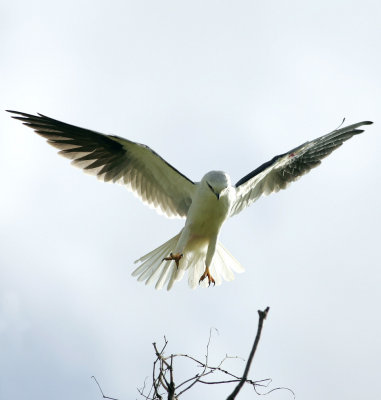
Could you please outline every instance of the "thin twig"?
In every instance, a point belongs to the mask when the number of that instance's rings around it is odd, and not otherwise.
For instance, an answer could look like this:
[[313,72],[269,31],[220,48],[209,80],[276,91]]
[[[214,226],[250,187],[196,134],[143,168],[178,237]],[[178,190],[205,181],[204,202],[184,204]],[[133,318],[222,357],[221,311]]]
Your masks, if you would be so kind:
[[199,380],[198,382],[205,384],[211,385],[218,384],[232,383],[236,383],[240,381],[240,379],[231,379],[233,380],[219,381],[207,381]]
[[[209,333],[209,337],[208,342],[206,348],[205,362],[203,370],[201,374],[197,374],[193,382],[179,393],[178,396],[178,397],[186,391],[188,390],[199,381],[199,379],[205,375],[206,370],[208,367],[209,347],[211,339],[212,331],[212,329],[215,329],[218,334],[218,330],[215,328],[211,328]],[[197,362],[201,364],[203,364],[198,361]]]
[[144,394],[145,388],[146,388],[146,384],[147,376],[145,380],[144,379],[143,387],[141,388],[137,388],[139,394],[147,400],[151,400],[150,394],[152,390],[152,387],[151,389],[147,395]]
[[263,326],[263,323],[266,318],[269,311],[269,306],[264,311],[258,310],[259,317],[258,324],[257,332],[253,346],[246,365],[244,373],[241,379],[236,387],[233,391],[227,398],[227,400],[234,400],[243,386],[247,380],[247,378],[250,368],[253,359],[259,342]]
[[239,358],[237,357],[225,357],[220,363],[217,367],[215,367],[209,366],[198,360],[188,355],[184,354],[179,354],[175,356],[177,356],[191,359],[193,361],[199,364],[199,366],[203,367],[205,372],[206,367],[210,371],[197,374],[196,376],[188,379],[177,386],[177,388],[178,388],[190,381],[197,378],[200,379],[205,376],[213,373],[216,371],[218,371],[225,374],[230,376],[236,379],[238,382],[241,378],[233,374],[226,370],[221,368],[221,366],[226,359],[233,358]]
[[295,400],[296,396],[294,392],[289,388],[285,387],[280,387],[274,388],[264,393],[259,393],[254,385],[254,389],[257,395],[259,395],[263,396],[268,395],[273,392],[279,390],[284,390],[289,391],[293,396]]
[[114,400],[118,400],[118,399],[106,396],[104,394],[100,385],[95,376],[91,376],[92,379],[94,379],[99,388],[100,391],[104,399]]

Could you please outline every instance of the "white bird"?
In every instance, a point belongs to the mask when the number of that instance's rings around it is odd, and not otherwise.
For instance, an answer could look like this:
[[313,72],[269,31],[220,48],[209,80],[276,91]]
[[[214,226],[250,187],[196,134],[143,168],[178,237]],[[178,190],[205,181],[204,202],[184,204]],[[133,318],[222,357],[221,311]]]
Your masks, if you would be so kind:
[[354,135],[362,133],[361,126],[373,123],[369,121],[361,122],[336,130],[275,157],[262,165],[232,185],[229,175],[221,171],[212,171],[207,173],[200,182],[193,182],[168,163],[150,148],[145,145],[133,142],[117,136],[103,134],[64,123],[40,114],[36,116],[16,111],[8,111],[14,114],[13,118],[20,120],[37,133],[47,139],[49,144],[59,149],[59,154],[73,160],[72,164],[104,181],[123,184],[138,196],[142,201],[168,217],[186,218],[185,225],[179,233],[159,247],[137,260],[140,265],[131,273],[147,284],[156,281],[155,287],[160,290],[166,283],[168,291],[188,270],[188,283],[193,288],[200,285],[221,284],[222,278],[229,281],[235,278],[233,272],[243,272],[243,267],[218,241],[219,232],[224,221],[231,216],[236,215],[264,194],[278,191],[319,165],[324,158]]

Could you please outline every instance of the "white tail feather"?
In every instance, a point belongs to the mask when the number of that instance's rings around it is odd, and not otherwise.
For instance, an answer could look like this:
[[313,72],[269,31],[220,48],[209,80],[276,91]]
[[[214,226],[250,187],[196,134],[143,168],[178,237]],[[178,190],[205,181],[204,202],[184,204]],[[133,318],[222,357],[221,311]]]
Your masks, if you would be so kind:
[[[163,261],[163,259],[169,255],[175,249],[181,233],[181,232],[154,250],[143,256],[134,263],[141,263],[132,273],[133,276],[137,276],[138,281],[145,281],[145,284],[149,284],[157,280],[155,288],[160,289],[167,283],[167,290],[170,290],[175,282],[181,280],[188,269],[188,283],[191,288],[195,288],[198,286],[208,287],[208,283],[207,278],[199,284],[199,280],[205,269],[205,259],[207,246],[193,246],[184,250],[184,256],[180,261],[178,269],[174,261]],[[210,272],[215,280],[216,285],[220,285],[223,280],[230,281],[234,279],[234,275],[233,271],[239,273],[245,270],[238,261],[225,249],[221,243],[218,243],[216,249],[210,268]]]

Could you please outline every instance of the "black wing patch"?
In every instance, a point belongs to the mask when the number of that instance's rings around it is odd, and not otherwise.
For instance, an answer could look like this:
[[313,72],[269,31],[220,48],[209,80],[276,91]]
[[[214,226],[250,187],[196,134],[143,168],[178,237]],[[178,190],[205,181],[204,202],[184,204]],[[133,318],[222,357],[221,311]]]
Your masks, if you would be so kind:
[[278,155],[274,157],[270,160],[266,162],[245,176],[238,181],[235,185],[235,187],[238,187],[254,177],[272,165],[280,158],[286,155],[288,153],[283,153],[285,154]]

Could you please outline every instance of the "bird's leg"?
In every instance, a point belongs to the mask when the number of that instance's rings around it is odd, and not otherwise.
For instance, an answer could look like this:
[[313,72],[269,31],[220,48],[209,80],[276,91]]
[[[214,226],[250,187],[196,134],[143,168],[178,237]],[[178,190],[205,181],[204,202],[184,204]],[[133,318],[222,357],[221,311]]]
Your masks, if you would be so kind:
[[169,256],[164,258],[163,259],[162,261],[166,260],[167,261],[174,260],[176,264],[177,269],[179,266],[180,259],[184,256],[183,255],[182,253],[173,253],[171,252]]
[[215,287],[215,281],[211,274],[210,275],[209,267],[206,267],[204,273],[202,275],[199,280],[199,284],[206,278],[208,278],[208,285],[209,287],[212,282]]
[[212,282],[215,287],[215,281],[211,274],[210,273],[209,266],[211,265],[216,248],[217,240],[217,236],[216,236],[212,238],[211,239],[209,243],[207,252],[205,260],[205,270],[199,280],[199,284],[206,278],[208,278],[208,286],[210,286]]

